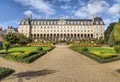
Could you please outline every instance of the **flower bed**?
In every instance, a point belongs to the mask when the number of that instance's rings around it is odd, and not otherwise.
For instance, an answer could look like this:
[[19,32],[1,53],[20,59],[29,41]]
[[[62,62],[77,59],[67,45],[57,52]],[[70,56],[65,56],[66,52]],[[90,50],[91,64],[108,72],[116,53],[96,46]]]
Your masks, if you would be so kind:
[[25,46],[54,46],[54,44],[53,43],[49,43],[45,42],[47,43],[39,42],[33,42],[35,43],[30,43]]
[[90,46],[97,47],[101,47],[102,45],[103,44],[99,44],[89,43],[71,43],[70,46],[88,46],[86,47]]

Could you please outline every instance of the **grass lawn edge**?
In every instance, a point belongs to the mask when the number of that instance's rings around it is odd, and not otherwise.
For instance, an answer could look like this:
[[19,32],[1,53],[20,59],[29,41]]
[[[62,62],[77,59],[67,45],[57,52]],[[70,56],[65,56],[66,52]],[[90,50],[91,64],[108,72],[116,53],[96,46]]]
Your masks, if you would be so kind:
[[93,60],[94,60],[99,63],[106,63],[115,61],[120,60],[120,56],[111,58],[101,58],[90,53],[86,52],[78,51],[70,47],[68,47],[74,51],[78,52],[83,55],[92,59]]

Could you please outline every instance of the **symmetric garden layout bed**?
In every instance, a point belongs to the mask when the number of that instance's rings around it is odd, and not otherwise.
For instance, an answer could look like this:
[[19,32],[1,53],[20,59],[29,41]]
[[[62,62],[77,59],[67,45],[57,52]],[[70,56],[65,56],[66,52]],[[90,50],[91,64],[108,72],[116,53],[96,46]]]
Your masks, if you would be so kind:
[[[48,47],[44,46],[44,47],[16,47],[9,49],[9,52],[7,53],[6,54],[5,50],[0,50],[0,57],[2,57],[8,60],[19,62],[29,63],[33,61],[46,53],[48,52],[46,51],[49,51],[53,49],[55,47],[50,47],[52,46]],[[40,50],[38,50],[38,48],[42,49]]]
[[120,54],[115,52],[114,48],[106,47],[108,48],[100,47],[84,47],[77,46],[73,47],[69,47],[72,49],[90,58],[100,63],[104,63],[113,61],[118,60],[120,59]]

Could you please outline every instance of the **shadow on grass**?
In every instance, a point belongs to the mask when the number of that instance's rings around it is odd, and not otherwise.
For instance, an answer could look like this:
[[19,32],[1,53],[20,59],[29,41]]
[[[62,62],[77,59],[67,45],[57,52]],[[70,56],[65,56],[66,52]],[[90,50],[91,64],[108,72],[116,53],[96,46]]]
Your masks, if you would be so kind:
[[22,72],[14,74],[9,78],[5,79],[7,80],[10,79],[18,78],[18,82],[24,82],[23,79],[24,77],[26,80],[30,80],[30,79],[38,77],[48,75],[56,72],[58,72],[54,70],[42,69],[44,70],[34,71],[30,71]]

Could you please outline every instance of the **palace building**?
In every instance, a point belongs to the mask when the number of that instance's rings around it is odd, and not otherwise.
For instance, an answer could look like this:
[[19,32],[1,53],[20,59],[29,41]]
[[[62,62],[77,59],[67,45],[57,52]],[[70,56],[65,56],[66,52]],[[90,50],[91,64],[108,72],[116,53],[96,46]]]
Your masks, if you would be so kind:
[[94,17],[93,15],[92,19],[61,19],[63,18],[59,19],[32,19],[32,16],[29,17],[31,18],[26,18],[22,19],[19,25],[18,30],[19,33],[22,33],[28,37],[30,37],[36,39],[46,39],[51,40],[51,39],[55,41],[64,40],[74,40],[89,39],[93,39],[93,38],[95,39],[104,38],[104,27],[105,25],[101,17]]

